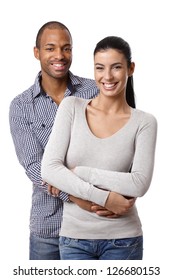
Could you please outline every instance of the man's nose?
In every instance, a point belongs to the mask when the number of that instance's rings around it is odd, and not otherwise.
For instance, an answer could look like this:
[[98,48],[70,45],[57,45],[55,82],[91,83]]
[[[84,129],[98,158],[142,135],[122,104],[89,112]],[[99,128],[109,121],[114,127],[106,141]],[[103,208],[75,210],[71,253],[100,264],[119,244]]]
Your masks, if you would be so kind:
[[54,54],[55,58],[57,58],[58,60],[62,60],[60,59],[64,58],[64,54],[62,49],[59,48],[55,50]]

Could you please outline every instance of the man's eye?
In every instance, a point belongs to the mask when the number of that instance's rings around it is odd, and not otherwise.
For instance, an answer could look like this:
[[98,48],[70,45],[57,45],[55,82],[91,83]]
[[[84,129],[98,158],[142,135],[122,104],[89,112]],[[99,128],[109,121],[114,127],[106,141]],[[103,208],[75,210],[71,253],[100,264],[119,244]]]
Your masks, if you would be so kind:
[[47,51],[53,51],[55,49],[51,48],[46,48]]
[[71,52],[72,49],[69,47],[67,47],[63,49],[65,52]]

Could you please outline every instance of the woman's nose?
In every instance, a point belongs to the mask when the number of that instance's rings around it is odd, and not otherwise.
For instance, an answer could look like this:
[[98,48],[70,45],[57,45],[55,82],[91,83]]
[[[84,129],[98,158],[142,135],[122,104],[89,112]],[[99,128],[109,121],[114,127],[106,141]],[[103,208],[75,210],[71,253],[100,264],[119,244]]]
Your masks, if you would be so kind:
[[108,80],[110,80],[113,76],[111,70],[105,70],[104,74],[104,78]]

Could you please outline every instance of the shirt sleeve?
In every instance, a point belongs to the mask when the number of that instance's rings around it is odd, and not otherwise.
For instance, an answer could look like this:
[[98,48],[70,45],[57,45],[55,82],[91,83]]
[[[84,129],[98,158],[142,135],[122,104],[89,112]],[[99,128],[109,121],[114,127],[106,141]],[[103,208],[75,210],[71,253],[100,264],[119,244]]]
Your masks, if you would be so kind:
[[[42,185],[41,168],[41,162],[44,150],[41,145],[36,136],[33,132],[31,128],[30,122],[25,116],[23,111],[23,107],[18,98],[16,98],[10,103],[9,117],[10,129],[15,149],[18,160],[25,170],[27,177],[31,180],[33,184],[43,189],[47,194],[47,184]],[[68,201],[68,195],[61,192],[59,198],[64,201]]]
[[10,129],[15,148],[16,153],[19,161],[22,166],[23,166],[27,175],[32,182],[36,185],[40,185],[42,181],[40,172],[41,160],[43,154],[43,150],[35,135],[32,132],[29,121],[24,117],[22,106],[18,100],[19,99],[14,99],[11,104],[10,107],[9,115]]
[[147,114],[146,118],[142,123],[138,132],[136,136],[135,151],[133,163],[132,167],[130,172],[120,172],[104,170],[100,169],[81,166],[76,167],[74,171],[76,175],[77,175],[84,180],[101,188],[116,192],[126,196],[136,197],[140,197],[144,195],[147,191],[150,185],[152,178],[154,165],[155,151],[157,132],[157,122],[155,118],[151,115]]
[[58,110],[52,130],[49,140],[46,146],[42,161],[41,174],[43,180],[67,193],[80,198],[94,202],[100,205],[104,206],[108,196],[109,192],[98,188],[91,184],[83,180],[77,176],[65,166],[65,159],[68,148],[70,141],[71,131],[73,122],[75,101],[75,97],[66,97],[61,103]]

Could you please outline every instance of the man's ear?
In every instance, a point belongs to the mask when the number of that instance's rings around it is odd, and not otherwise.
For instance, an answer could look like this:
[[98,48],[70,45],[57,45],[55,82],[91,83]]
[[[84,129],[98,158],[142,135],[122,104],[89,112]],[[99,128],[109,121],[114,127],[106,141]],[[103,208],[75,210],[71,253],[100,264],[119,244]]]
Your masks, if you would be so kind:
[[129,71],[129,77],[133,75],[135,68],[135,63],[133,62],[131,62],[131,64],[128,71]]
[[33,47],[35,48],[33,49],[35,58],[39,60],[39,49],[37,47]]

